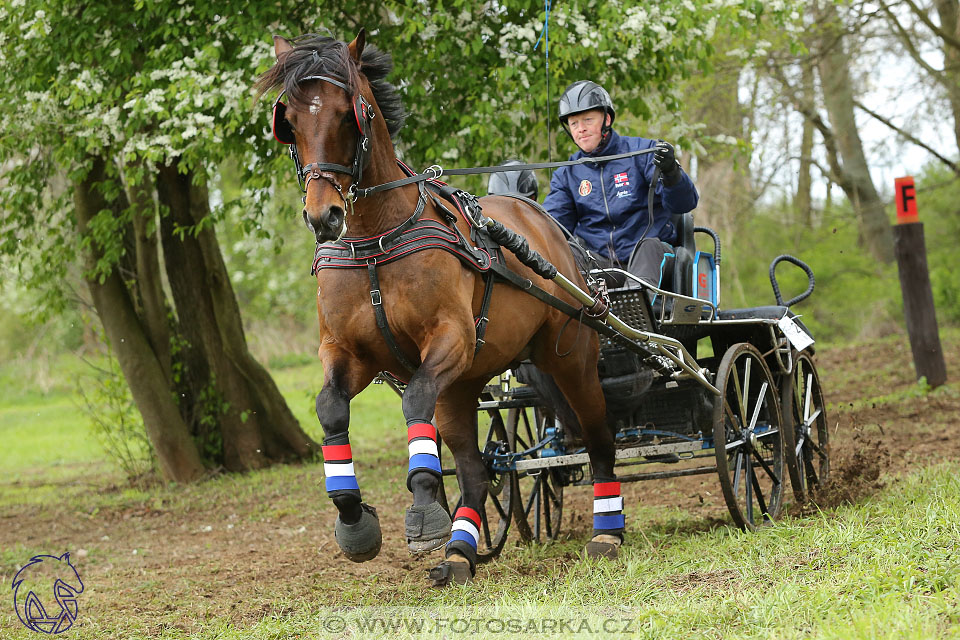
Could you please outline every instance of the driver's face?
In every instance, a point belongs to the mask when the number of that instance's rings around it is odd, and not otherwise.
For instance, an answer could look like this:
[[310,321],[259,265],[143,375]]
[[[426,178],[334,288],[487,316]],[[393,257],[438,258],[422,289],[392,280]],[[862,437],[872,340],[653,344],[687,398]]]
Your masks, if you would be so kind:
[[597,109],[574,114],[568,117],[567,122],[572,137],[579,148],[586,153],[591,153],[597,148],[601,140],[601,132],[605,121],[609,124],[610,117],[602,110]]

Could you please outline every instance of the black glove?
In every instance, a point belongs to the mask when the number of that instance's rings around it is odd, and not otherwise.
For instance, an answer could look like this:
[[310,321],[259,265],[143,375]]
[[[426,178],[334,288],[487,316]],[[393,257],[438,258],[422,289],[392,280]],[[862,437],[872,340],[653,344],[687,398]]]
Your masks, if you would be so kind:
[[655,165],[661,169],[661,173],[664,185],[670,187],[678,183],[681,177],[681,168],[676,158],[673,146],[662,140],[658,140],[656,144],[653,161]]

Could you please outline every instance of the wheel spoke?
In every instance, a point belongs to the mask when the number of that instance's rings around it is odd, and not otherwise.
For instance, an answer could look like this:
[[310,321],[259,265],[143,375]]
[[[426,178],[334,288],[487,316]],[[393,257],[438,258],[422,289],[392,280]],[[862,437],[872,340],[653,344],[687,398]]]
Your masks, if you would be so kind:
[[485,508],[481,514],[481,522],[484,540],[486,544],[487,548],[493,547],[492,540],[490,533],[489,525],[489,521],[486,515]]
[[744,471],[746,477],[745,482],[745,497],[747,521],[753,525],[753,509],[752,486],[754,481],[753,476],[753,467],[748,458]]
[[[769,512],[758,479],[755,474],[751,474],[752,483],[756,492],[757,500],[759,506],[763,517],[766,517]],[[776,487],[773,488],[775,491]]]
[[811,405],[811,398],[813,383],[812,385],[813,376],[812,372],[809,372],[806,379],[806,383],[804,407],[804,423],[807,423],[809,418],[809,413]]
[[743,387],[742,391],[741,410],[743,417],[747,419],[749,406],[750,388],[752,378],[751,374],[753,359],[748,356],[744,365]]
[[806,477],[809,483],[815,484],[819,485],[819,475],[814,466],[813,461],[808,457],[804,457],[802,468],[804,469]]
[[809,428],[820,416],[822,412],[822,409],[818,408],[808,418],[804,419],[802,423],[804,427]]
[[774,481],[775,485],[779,485],[781,481],[779,477],[772,471],[767,463],[759,453],[755,449],[753,453],[760,465],[771,479]]
[[[737,370],[736,363],[731,363],[731,374],[734,384],[734,388],[737,404],[739,408],[740,414],[739,426],[744,426],[747,413],[745,408],[739,375]],[[734,426],[738,425],[738,421],[734,420]]]
[[738,450],[735,455],[733,490],[734,496],[738,495],[740,478],[742,468],[743,454],[741,450]]
[[761,386],[760,392],[757,399],[757,404],[751,416],[751,418],[747,428],[752,431],[755,427],[760,412],[763,405],[768,387],[768,383],[764,381]]
[[828,456],[826,452],[818,444],[811,439],[807,441],[810,447],[820,455],[820,457],[826,459]]
[[494,507],[499,515],[501,519],[507,519],[507,515],[502,506],[499,500],[494,496],[490,494],[490,498]]
[[725,446],[726,450],[730,451],[729,450],[734,448],[738,448],[744,445],[746,441],[742,439],[740,439],[733,442],[727,443]]
[[534,486],[529,497],[526,505],[524,511],[525,518],[529,518],[532,508],[537,499],[539,493],[541,476],[538,474],[534,482]]
[[727,416],[730,421],[732,429],[737,430],[744,425],[742,420],[738,420],[733,411],[730,407],[728,402],[724,402],[723,408]]

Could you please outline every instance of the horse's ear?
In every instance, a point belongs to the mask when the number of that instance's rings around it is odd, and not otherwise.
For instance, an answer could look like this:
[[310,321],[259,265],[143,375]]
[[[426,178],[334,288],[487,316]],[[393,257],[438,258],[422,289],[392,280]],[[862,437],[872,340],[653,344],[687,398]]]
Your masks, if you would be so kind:
[[359,63],[360,62],[362,53],[365,45],[365,29],[361,28],[355,39],[350,43],[348,45],[348,49],[352,58]]
[[287,40],[280,36],[277,35],[273,36],[275,53],[278,60],[284,55],[293,50],[293,45]]

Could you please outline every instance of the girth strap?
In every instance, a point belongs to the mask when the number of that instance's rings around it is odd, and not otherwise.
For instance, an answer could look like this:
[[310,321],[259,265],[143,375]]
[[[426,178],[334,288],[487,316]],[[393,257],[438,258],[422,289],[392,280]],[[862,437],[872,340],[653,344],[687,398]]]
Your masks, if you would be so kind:
[[371,302],[374,310],[377,325],[390,350],[403,367],[413,374],[417,371],[418,365],[414,365],[404,354],[397,343],[390,328],[382,302],[382,295],[376,270],[376,259],[367,260],[367,268],[369,277]]

